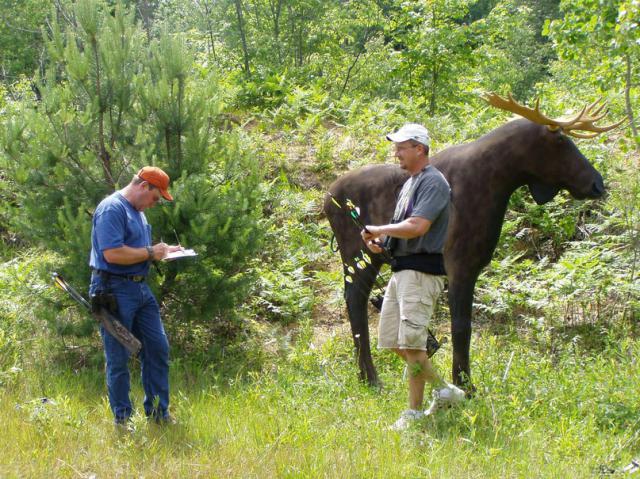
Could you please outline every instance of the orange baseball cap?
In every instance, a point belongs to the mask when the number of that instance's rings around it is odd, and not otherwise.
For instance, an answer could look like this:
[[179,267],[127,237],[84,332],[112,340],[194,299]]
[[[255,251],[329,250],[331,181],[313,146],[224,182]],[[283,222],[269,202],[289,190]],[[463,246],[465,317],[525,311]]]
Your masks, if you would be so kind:
[[168,175],[160,168],[151,166],[142,167],[137,174],[138,177],[152,185],[158,188],[164,198],[169,201],[173,201],[173,198],[168,190],[170,180]]

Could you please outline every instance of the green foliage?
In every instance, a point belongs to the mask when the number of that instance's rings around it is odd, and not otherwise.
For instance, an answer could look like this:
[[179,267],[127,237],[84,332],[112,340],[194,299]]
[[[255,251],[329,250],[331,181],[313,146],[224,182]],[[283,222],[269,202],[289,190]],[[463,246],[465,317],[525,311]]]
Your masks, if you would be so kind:
[[497,4],[486,17],[474,24],[476,38],[481,39],[482,43],[475,53],[480,59],[478,63],[478,72],[475,77],[477,88],[493,91],[511,91],[516,98],[527,97],[532,91],[534,86],[547,72],[547,61],[552,54],[550,45],[539,41],[539,31],[534,28],[536,20],[536,12],[533,7],[518,1],[504,1]]
[[258,285],[257,296],[255,300],[255,307],[259,312],[263,312],[265,319],[278,322],[285,325],[302,322],[309,319],[313,302],[313,292],[309,285],[309,278],[305,276],[303,267],[295,268],[292,260],[283,262],[277,270],[261,270]]
[[564,13],[563,19],[545,23],[544,33],[550,35],[560,59],[553,67],[554,74],[575,93],[595,88],[599,93],[611,90],[617,91],[620,104],[624,96],[625,111],[636,144],[636,148],[640,148],[640,138],[636,116],[636,111],[640,92],[637,80],[640,66],[640,45],[637,40],[640,26],[640,6],[637,1],[612,0],[608,1],[583,0],[576,2],[561,2],[561,9]]
[[[41,278],[60,260],[55,256],[44,251],[27,250],[14,254],[12,259],[0,263],[0,282],[2,286],[0,293],[0,389],[19,381],[23,370],[28,367],[31,358],[48,354],[50,350],[49,346],[55,343],[56,339],[50,340],[42,333],[48,320],[52,320],[51,326],[55,327],[54,314],[47,315],[47,310],[51,311],[52,301],[56,297],[52,284],[47,285]],[[73,323],[76,318],[66,316],[67,325]]]
[[285,101],[287,93],[299,88],[320,88],[332,101],[363,96],[368,102],[377,97],[400,98],[422,111],[422,116],[446,111],[453,103],[468,101],[470,92],[478,88],[500,88],[510,84],[517,93],[528,93],[546,73],[548,60],[552,55],[547,41],[540,36],[542,19],[556,17],[557,7],[554,1],[541,1],[526,5],[518,1],[489,2],[461,1],[413,2],[360,0],[353,2],[330,2],[278,0],[245,2],[238,0],[224,2],[171,0],[162,4],[163,27],[183,32],[189,30],[189,37],[206,63],[231,73],[232,83],[240,86],[240,105],[261,108],[275,108]]
[[433,114],[454,95],[458,93],[455,89],[456,80],[462,73],[464,69],[473,66],[475,58],[472,54],[472,40],[468,26],[463,20],[468,12],[469,0],[448,1],[439,0],[422,4],[403,3],[398,16],[396,30],[407,32],[395,36],[402,59],[401,76],[407,84],[409,91],[424,91],[424,103],[417,101],[415,107],[427,109],[429,114]]
[[578,82],[588,76],[600,85],[608,87],[625,79],[622,57],[629,56],[636,69],[640,48],[637,44],[637,31],[640,12],[637,2],[616,0],[607,1],[583,0],[578,2],[561,2],[561,9],[564,14],[562,20],[547,22],[544,32],[550,35],[561,58],[575,62],[575,66],[580,66],[583,75],[577,77]]
[[[41,20],[48,2],[6,2],[9,25],[45,26],[44,35],[0,27],[2,74],[12,82],[0,85],[0,416],[4,429],[0,476],[70,475],[265,476],[439,476],[525,477],[590,476],[602,465],[619,468],[638,455],[638,347],[640,231],[640,188],[637,133],[620,130],[577,144],[603,175],[610,195],[600,202],[576,202],[564,193],[543,207],[534,204],[525,188],[514,193],[494,259],[479,280],[475,298],[472,368],[478,395],[462,407],[426,421],[402,437],[385,429],[405,406],[406,388],[398,358],[373,351],[385,389],[380,393],[359,384],[342,300],[340,260],[329,249],[330,231],[319,210],[328,182],[344,171],[369,163],[394,163],[385,134],[408,121],[425,122],[434,137],[433,151],[477,138],[506,120],[506,115],[483,105],[476,92],[497,89],[525,100],[535,92],[542,94],[542,109],[555,117],[603,94],[612,101],[612,117],[632,116],[638,97],[638,2],[580,0],[559,2],[500,0],[461,1],[175,0],[135,2],[59,1],[47,24]],[[156,239],[196,248],[198,259],[164,264],[150,279],[161,300],[172,345],[172,408],[184,427],[160,431],[136,414],[131,435],[112,440],[97,329],[59,292],[50,289],[47,274],[55,265],[82,291],[86,283],[91,211],[103,196],[120,187],[144,164],[157,164],[169,172],[176,201],[147,211]],[[39,59],[40,43],[46,48],[45,71],[36,78],[39,100],[29,78],[13,81],[16,74],[32,72]],[[450,345],[435,356],[435,364],[445,375],[451,364]],[[433,320],[440,336],[450,329],[445,305]],[[132,396],[140,404],[143,391],[134,383]]]
[[[637,99],[637,1],[573,2],[540,1],[374,1],[258,0],[127,2],[84,0],[75,4],[58,1],[44,32],[46,72],[36,78],[41,100],[37,100],[28,79],[3,87],[0,174],[0,233],[7,258],[26,240],[63,253],[63,270],[75,284],[85,284],[91,210],[103,196],[127,183],[139,166],[154,163],[169,171],[176,202],[148,211],[156,240],[179,241],[201,253],[197,261],[164,264],[151,280],[165,307],[171,334],[206,351],[208,340],[248,331],[253,317],[287,324],[312,319],[323,309],[329,283],[337,277],[326,249],[328,230],[317,218],[323,190],[340,172],[371,163],[394,162],[384,135],[409,120],[425,123],[434,137],[433,151],[477,138],[505,121],[507,115],[485,107],[476,94],[488,90],[511,91],[523,102],[535,92],[543,95],[542,109],[553,116],[562,115],[603,92],[612,102],[613,117],[632,116]],[[564,194],[544,207],[533,204],[524,188],[513,196],[494,261],[479,283],[477,308],[482,319],[516,319],[544,339],[549,330],[582,321],[599,325],[637,318],[638,223],[637,132],[616,132],[578,145],[604,175],[611,196],[604,203],[576,202]],[[33,10],[35,3],[11,4],[18,18]],[[242,125],[242,133],[228,130],[231,123]]]
[[139,167],[149,163],[163,167],[174,180],[172,186],[176,199],[172,205],[149,212],[155,241],[172,241],[177,233],[185,245],[199,250],[201,262],[167,265],[164,278],[154,278],[161,302],[169,290],[176,312],[207,324],[242,301],[252,279],[243,270],[261,242],[256,228],[260,213],[257,186],[261,177],[250,155],[250,146],[235,133],[221,131],[216,127],[222,99],[214,73],[195,71],[191,51],[180,37],[163,34],[149,44],[132,11],[119,3],[114,7],[97,0],[82,0],[62,18],[76,18],[74,23],[61,23],[52,17],[47,46],[50,60],[46,75],[39,80],[42,101],[36,101],[24,90],[21,100],[11,104],[12,118],[3,124],[0,144],[3,152],[1,167],[11,183],[15,200],[9,207],[11,229],[22,236],[61,253],[64,260],[62,270],[73,283],[86,284],[88,277],[87,257],[90,246],[91,214],[99,200],[115,189],[125,186]]
[[35,72],[38,67],[44,45],[40,32],[40,28],[53,2],[37,0],[1,0],[0,5],[0,11],[6,13],[0,26],[0,78],[9,83],[17,81],[21,75],[30,76]]
[[326,229],[317,223],[317,209],[318,196],[315,192],[307,193],[290,187],[284,175],[273,182],[265,193],[265,205],[269,210],[261,225],[265,235],[264,247],[254,266],[259,278],[254,291],[254,297],[251,307],[253,314],[270,321],[276,321],[282,324],[299,323],[303,324],[309,320],[316,301],[311,282],[316,267],[324,258],[326,251],[319,249],[318,239],[326,235]]
[[262,235],[258,228],[258,223],[261,216],[260,176],[248,146],[232,136],[227,135],[219,140],[217,159],[212,160],[207,172],[187,176],[186,171],[173,189],[176,200],[174,206],[150,211],[150,222],[166,233],[163,239],[173,241],[177,233],[180,243],[195,248],[200,254],[197,260],[170,263],[162,267],[165,271],[162,287],[176,318],[176,327],[189,328],[192,322],[202,322],[216,330],[215,323],[242,301],[254,279],[248,271],[250,262],[261,243]]
[[[513,318],[535,323],[541,321],[553,327],[575,326],[581,324],[604,325],[608,326],[618,321],[635,320],[638,316],[638,284],[636,280],[638,255],[637,240],[637,228],[628,223],[629,219],[611,210],[620,199],[616,197],[620,192],[613,193],[609,203],[594,209],[591,204],[569,202],[563,196],[543,208],[530,204],[518,191],[511,199],[512,210],[508,215],[495,257],[487,271],[481,276],[477,289],[478,302],[476,306],[481,317],[499,321]],[[637,193],[625,196],[627,215],[635,217],[639,203]]]

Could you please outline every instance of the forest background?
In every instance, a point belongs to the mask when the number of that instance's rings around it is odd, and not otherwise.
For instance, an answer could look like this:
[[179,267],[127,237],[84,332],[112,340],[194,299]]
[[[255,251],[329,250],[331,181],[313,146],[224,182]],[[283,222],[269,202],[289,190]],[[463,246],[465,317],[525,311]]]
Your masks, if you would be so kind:
[[[637,116],[640,99],[640,3],[636,0],[418,0],[148,0],[115,2],[103,0],[0,0],[0,418],[0,475],[12,477],[97,477],[162,475],[293,477],[453,477],[583,477],[618,469],[640,454],[638,319],[640,315],[640,139]],[[565,192],[545,206],[537,206],[524,189],[513,194],[495,258],[480,278],[475,294],[472,372],[479,393],[461,409],[447,412],[402,436],[385,430],[404,407],[405,391],[399,361],[384,354],[374,354],[385,388],[375,391],[358,382],[342,292],[342,264],[330,247],[331,233],[320,207],[328,185],[342,173],[366,164],[395,162],[385,135],[409,120],[426,124],[433,137],[432,151],[473,140],[508,120],[507,115],[484,104],[481,92],[511,93],[524,104],[540,98],[543,112],[560,117],[602,97],[610,104],[609,120],[628,118],[622,128],[576,144],[604,176],[609,195],[602,201],[575,201]],[[178,427],[156,428],[137,415],[130,434],[114,435],[105,395],[102,352],[95,324],[51,283],[50,272],[59,271],[80,291],[87,291],[91,213],[102,197],[123,185],[144,164],[156,164],[170,173],[175,202],[148,210],[156,241],[179,242],[198,251],[198,260],[162,264],[149,279],[159,298],[172,348],[172,399]],[[442,300],[432,325],[439,335],[448,335],[448,308]],[[451,351],[449,344],[435,357],[439,369],[449,375]],[[136,383],[132,392],[139,404],[142,392]]]

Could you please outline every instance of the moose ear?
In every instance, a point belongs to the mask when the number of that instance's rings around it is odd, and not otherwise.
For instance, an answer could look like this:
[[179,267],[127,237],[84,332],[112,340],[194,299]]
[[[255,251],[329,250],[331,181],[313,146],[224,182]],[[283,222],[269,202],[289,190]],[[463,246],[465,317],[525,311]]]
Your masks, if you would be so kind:
[[559,192],[560,188],[553,186],[540,182],[535,181],[531,181],[528,185],[530,191],[536,203],[540,205],[544,204],[552,200],[558,192]]

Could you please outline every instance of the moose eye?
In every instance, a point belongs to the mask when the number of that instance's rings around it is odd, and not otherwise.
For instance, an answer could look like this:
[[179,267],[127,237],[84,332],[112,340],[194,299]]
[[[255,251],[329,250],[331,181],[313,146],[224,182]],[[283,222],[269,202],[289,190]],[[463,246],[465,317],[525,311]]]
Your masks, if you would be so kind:
[[558,130],[554,133],[556,134],[555,141],[558,144],[563,144],[565,143],[567,139],[565,135],[563,134],[562,130]]

